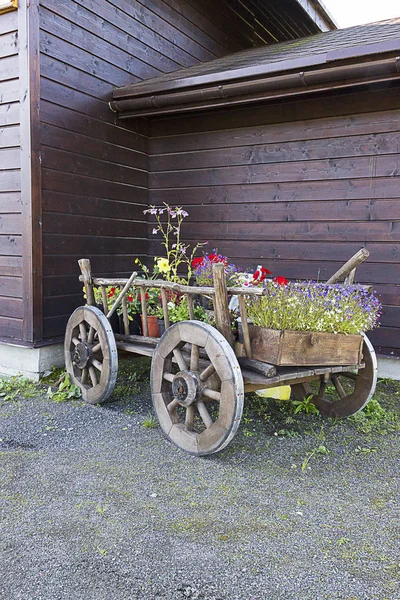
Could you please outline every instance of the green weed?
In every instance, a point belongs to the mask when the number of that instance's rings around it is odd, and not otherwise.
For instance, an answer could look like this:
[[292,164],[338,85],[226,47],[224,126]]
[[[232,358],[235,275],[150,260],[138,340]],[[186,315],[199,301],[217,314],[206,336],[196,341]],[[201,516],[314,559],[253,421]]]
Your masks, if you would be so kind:
[[4,400],[10,401],[15,399],[17,397],[30,398],[34,396],[37,391],[37,384],[27,378],[19,375],[6,378],[0,378],[0,397],[4,398]]
[[66,372],[65,375],[59,384],[57,390],[53,391],[52,387],[49,387],[47,391],[47,396],[51,399],[56,402],[64,402],[73,399],[77,399],[81,397],[81,391],[79,387],[74,384],[70,382],[69,376]]
[[158,428],[158,421],[155,416],[150,413],[148,413],[144,420],[142,422],[142,426],[148,429]]
[[315,456],[319,454],[320,455],[325,455],[329,454],[329,450],[323,445],[321,445],[316,448],[315,448],[308,453],[302,463],[302,471],[305,471],[311,459]]

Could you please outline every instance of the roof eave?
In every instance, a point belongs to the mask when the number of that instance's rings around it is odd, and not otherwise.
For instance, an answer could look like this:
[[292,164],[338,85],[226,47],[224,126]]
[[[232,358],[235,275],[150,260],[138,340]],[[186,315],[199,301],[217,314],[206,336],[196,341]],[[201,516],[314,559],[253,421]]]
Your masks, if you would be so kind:
[[295,0],[297,3],[306,13],[320,30],[322,32],[330,31],[330,30],[338,28],[338,25],[330,13],[321,1],[315,0]]

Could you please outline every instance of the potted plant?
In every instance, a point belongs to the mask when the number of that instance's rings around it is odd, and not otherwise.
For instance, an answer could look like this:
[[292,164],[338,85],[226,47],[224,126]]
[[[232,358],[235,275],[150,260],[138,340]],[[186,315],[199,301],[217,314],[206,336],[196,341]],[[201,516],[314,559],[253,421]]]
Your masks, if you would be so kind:
[[339,365],[357,364],[361,363],[362,333],[377,326],[381,308],[380,303],[376,295],[359,286],[328,285],[323,283],[307,282],[288,282],[283,276],[263,281],[264,295],[246,298],[248,316],[252,323],[248,327],[253,358],[259,360],[281,366],[306,366],[335,364]]

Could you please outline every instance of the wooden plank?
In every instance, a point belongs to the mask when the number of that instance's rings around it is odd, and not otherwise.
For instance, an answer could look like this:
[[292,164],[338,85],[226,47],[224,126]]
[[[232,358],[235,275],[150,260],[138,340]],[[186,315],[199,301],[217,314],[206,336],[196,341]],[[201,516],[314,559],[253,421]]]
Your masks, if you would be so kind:
[[133,252],[133,246],[138,253],[143,254],[147,246],[146,240],[132,237],[128,238],[120,238],[96,236],[53,234],[45,232],[43,239],[43,250],[44,254],[63,254],[74,253],[80,251],[81,255],[85,253],[91,256],[100,253],[114,255],[119,253],[130,254]]
[[4,104],[0,104],[0,127],[19,124],[20,120],[19,107],[19,102],[9,102]]
[[5,276],[18,277],[22,277],[22,257],[18,256],[14,256],[0,255],[0,275]]
[[[126,127],[122,127],[114,124],[99,121],[95,118],[82,114],[78,110],[79,106],[71,108],[64,107],[48,101],[42,100],[40,105],[42,122],[50,124],[68,131],[74,132],[113,145],[145,153],[147,152],[147,139],[144,135],[140,135],[140,131],[136,130],[134,134]],[[42,57],[42,68],[46,58]]]
[[324,160],[294,161],[289,163],[275,163],[273,170],[269,165],[257,164],[249,166],[233,166],[228,169],[220,167],[209,169],[201,169],[155,173],[149,173],[149,184],[151,188],[174,188],[189,187],[230,185],[234,184],[239,185],[257,183],[300,181],[314,181],[323,180],[326,184],[328,180],[370,178],[372,168],[374,177],[390,177],[397,170],[397,155],[378,155],[373,157],[372,163],[370,157],[341,158],[330,160]]
[[[183,119],[177,116],[155,120],[151,127],[151,135],[161,136],[178,135],[188,133],[204,132],[223,129],[232,129],[232,123],[237,127],[257,127],[278,123],[293,123],[293,100],[274,102],[270,102],[251,107],[231,108],[203,113],[188,115]],[[325,96],[323,103],[319,98],[299,99],[295,100],[296,106],[296,121],[348,115],[353,115],[355,105],[357,114],[385,111],[398,110],[398,91],[396,87],[392,89],[366,89],[355,91],[341,92],[341,94]]]
[[19,168],[18,170],[8,171],[0,171],[0,192],[19,192],[21,188],[21,174]]
[[[13,79],[6,81],[2,81],[0,87],[0,104],[4,104],[12,102],[16,102],[19,101],[19,82],[17,78]],[[18,76],[18,71],[16,71],[14,76]],[[2,68],[2,64],[0,60],[0,68]]]
[[[199,61],[203,62],[214,59],[218,54],[214,54],[215,48],[209,50],[197,41],[192,38],[192,31],[190,37],[181,31],[177,24],[177,20],[179,16],[176,12],[172,14],[162,0],[152,0],[151,11],[146,1],[142,1],[112,0],[111,4],[118,7],[130,16],[140,15],[140,21],[143,26],[141,29],[145,35],[145,27],[154,32],[162,32],[162,36],[169,40],[174,40],[174,43],[193,57],[192,65]],[[204,36],[201,36],[201,42],[203,43]]]
[[42,157],[43,167],[47,169],[55,170],[87,177],[92,177],[99,180],[116,181],[120,184],[132,185],[144,188],[147,184],[147,172],[137,169],[116,164],[112,162],[108,162],[87,156],[83,156],[77,153],[66,152],[63,150],[42,146]]
[[144,188],[121,184],[117,181],[112,181],[100,180],[96,177],[92,177],[75,174],[71,174],[45,168],[42,169],[42,182],[44,190],[56,191],[64,193],[74,193],[90,197],[94,196],[107,199],[114,199],[122,201],[131,202],[133,197],[137,203],[145,204],[147,197],[147,190]]
[[17,77],[19,72],[18,61],[18,55],[14,55],[5,58],[1,58],[0,61],[1,68],[0,69],[0,82],[2,82]]
[[20,141],[20,128],[18,124],[13,126],[8,126],[0,128],[0,148],[4,148],[19,147]]
[[17,14],[14,10],[1,15],[0,24],[0,35],[7,34],[13,31],[17,31],[18,27],[18,23]]
[[311,118],[286,122],[269,123],[264,120],[255,126],[241,124],[241,127],[234,122],[236,127],[232,129],[232,121],[229,127],[225,129],[220,125],[206,132],[192,132],[185,135],[173,135],[160,137],[162,129],[162,122],[153,127],[151,131],[150,149],[152,155],[179,153],[237,147],[294,142],[302,142],[307,141],[314,145],[317,140],[344,138],[349,141],[361,137],[371,139],[375,136],[379,143],[385,141],[386,134],[399,131],[399,109],[383,111],[319,118]]
[[10,338],[14,340],[22,340],[22,327],[23,323],[22,319],[18,319],[7,316],[0,316],[0,329],[3,340],[4,339]]
[[[45,48],[49,54],[55,58],[74,65],[84,71],[89,71],[106,81],[110,81],[114,86],[125,85],[127,81],[133,82],[157,76],[161,74],[160,70],[156,68],[146,60],[143,44],[136,44],[133,38],[130,50],[123,48],[118,43],[120,39],[126,44],[126,36],[119,35],[118,29],[114,28],[114,36],[108,35],[97,16],[86,12],[83,8],[78,14],[74,9],[75,3],[67,4],[58,0],[48,3],[44,0],[41,16],[41,30],[46,33],[41,35],[41,49]],[[52,12],[46,9],[46,4],[50,7]],[[79,52],[75,51],[78,46]]]
[[20,192],[0,192],[0,212],[3,213],[14,213],[12,212],[19,213],[21,210],[21,196]]
[[39,17],[39,10],[30,10],[26,4],[19,5],[18,14],[18,31],[20,50],[19,72],[20,76],[20,85],[21,151],[21,168],[23,176],[21,182],[21,196],[24,200],[22,207],[22,220],[23,226],[22,245],[23,265],[22,296],[24,301],[23,340],[27,342],[34,342],[42,340],[43,323],[42,318],[43,297],[42,290],[42,231],[41,168],[40,113],[39,109],[40,97]]
[[[145,260],[144,255],[134,253],[132,248],[132,252],[124,255],[118,254],[91,254],[91,261],[94,274],[101,273],[115,278],[119,285],[121,279],[128,279],[134,264],[134,259],[138,256]],[[59,254],[49,255],[44,254],[44,261],[43,268],[45,276],[56,276],[61,270],[64,276],[74,276],[77,280],[79,272],[77,270],[77,262],[82,256],[83,252],[79,254],[71,253],[63,255]],[[130,245],[134,246],[134,242]]]
[[268,198],[263,202],[244,202],[240,204],[216,204],[190,205],[185,202],[185,206],[189,212],[189,217],[185,223],[198,223],[202,221],[208,222],[210,227],[214,227],[214,223],[223,222],[228,223],[237,221],[242,223],[251,222],[262,223],[266,222],[307,221],[343,221],[344,217],[348,220],[355,221],[373,221],[386,220],[391,221],[398,208],[400,197],[390,200],[382,199],[365,199],[328,201],[323,199],[312,201],[302,200],[297,202],[273,201]]
[[0,236],[11,235],[20,235],[22,232],[22,218],[20,213],[2,214],[0,213]]
[[380,177],[376,179],[333,179],[328,182],[323,180],[319,181],[275,182],[260,184],[250,184],[215,186],[203,185],[198,188],[188,186],[184,188],[156,189],[150,189],[150,203],[158,205],[164,202],[173,204],[184,205],[190,200],[190,204],[214,204],[227,203],[228,197],[230,204],[246,202],[263,202],[267,199],[271,201],[288,201],[297,202],[305,200],[345,200],[387,198],[399,198],[399,192],[398,183],[395,177]]
[[399,132],[363,135],[334,138],[328,137],[324,139],[305,139],[301,141],[293,142],[263,143],[265,144],[254,143],[250,146],[244,146],[232,145],[239,142],[229,134],[231,147],[224,146],[225,151],[221,153],[221,148],[191,152],[178,152],[171,154],[168,144],[168,137],[164,142],[164,154],[153,155],[150,159],[150,170],[156,172],[178,170],[184,166],[185,170],[260,164],[273,164],[282,162],[305,161],[325,159],[365,156],[376,156],[382,154],[398,154],[398,145]]
[[112,145],[108,142],[93,139],[87,136],[49,125],[43,123],[41,131],[42,145],[66,151],[76,153],[79,149],[79,154],[87,156],[116,164],[116,165],[143,170],[147,169],[148,165],[148,161],[147,154],[128,148],[122,147],[118,145]]
[[19,277],[14,277],[0,276],[0,296],[5,296],[11,298],[15,297],[16,298],[22,298],[22,279]]
[[10,56],[14,55],[18,53],[18,35],[16,31],[12,32],[6,33],[0,36],[0,59],[4,57]]
[[[143,218],[143,211],[147,205],[141,204],[136,204],[134,201],[130,202],[121,202],[117,200],[92,197],[45,190],[43,192],[43,209],[48,212],[55,213],[61,213],[65,215],[80,215],[91,216],[101,218],[117,218],[123,220],[127,219],[132,222],[140,222]],[[1,208],[1,195],[0,197],[0,210]]]
[[23,302],[21,298],[14,298],[4,297],[0,296],[0,313],[1,317],[5,318],[6,317],[10,317],[16,319],[22,319],[23,315]]
[[8,148],[6,149],[0,149],[0,171],[11,169],[20,169],[20,148]]
[[312,242],[325,242],[323,241],[357,243],[358,248],[362,243],[375,242],[398,242],[400,238],[400,221],[395,219],[396,215],[392,213],[391,220],[367,222],[348,220],[343,217],[342,221],[320,222],[281,222],[278,228],[275,223],[262,222],[245,225],[239,222],[221,223],[212,222],[212,232],[209,222],[197,223],[190,227],[190,233],[187,237],[188,240],[208,239],[209,243],[213,240],[220,240],[216,247],[220,245],[221,241],[245,239],[249,241],[257,242],[266,240],[271,241],[298,241],[308,240]]

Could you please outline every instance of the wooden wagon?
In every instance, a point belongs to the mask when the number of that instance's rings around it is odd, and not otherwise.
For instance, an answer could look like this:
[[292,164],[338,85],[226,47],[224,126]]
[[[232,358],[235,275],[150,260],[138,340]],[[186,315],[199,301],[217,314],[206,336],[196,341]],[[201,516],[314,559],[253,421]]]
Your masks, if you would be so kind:
[[[246,311],[245,296],[265,293],[259,288],[227,288],[223,265],[214,265],[214,287],[187,286],[160,280],[143,280],[134,273],[129,279],[92,277],[89,259],[81,259],[79,263],[86,292],[87,305],[77,308],[68,321],[65,339],[66,368],[72,382],[79,386],[84,400],[92,404],[104,402],[114,390],[118,369],[118,350],[152,357],[150,381],[153,407],[165,436],[183,450],[196,455],[207,455],[223,450],[233,438],[241,421],[245,392],[285,385],[290,385],[297,399],[302,399],[311,394],[310,383],[315,382],[312,400],[324,415],[341,418],[354,414],[364,407],[374,392],[377,376],[377,363],[374,350],[366,335],[363,340],[361,361],[348,365],[305,367],[278,367],[252,359]],[[148,337],[146,291],[150,288],[159,288],[165,323],[165,331],[160,338]],[[143,335],[130,335],[127,305],[127,291],[136,287],[140,289],[143,324]],[[186,296],[190,319],[170,325],[167,306],[168,292],[177,292]],[[213,299],[215,327],[194,319],[194,299],[200,294]],[[344,285],[353,283],[356,266],[369,255],[364,248],[351,258],[327,283],[334,283],[344,278]],[[243,344],[235,347],[228,306],[228,294],[237,296],[243,331]],[[109,320],[119,305],[123,316],[124,333],[114,333]],[[108,310],[107,286],[119,287],[120,293],[113,306]],[[95,306],[94,285],[101,290],[102,310]]]

